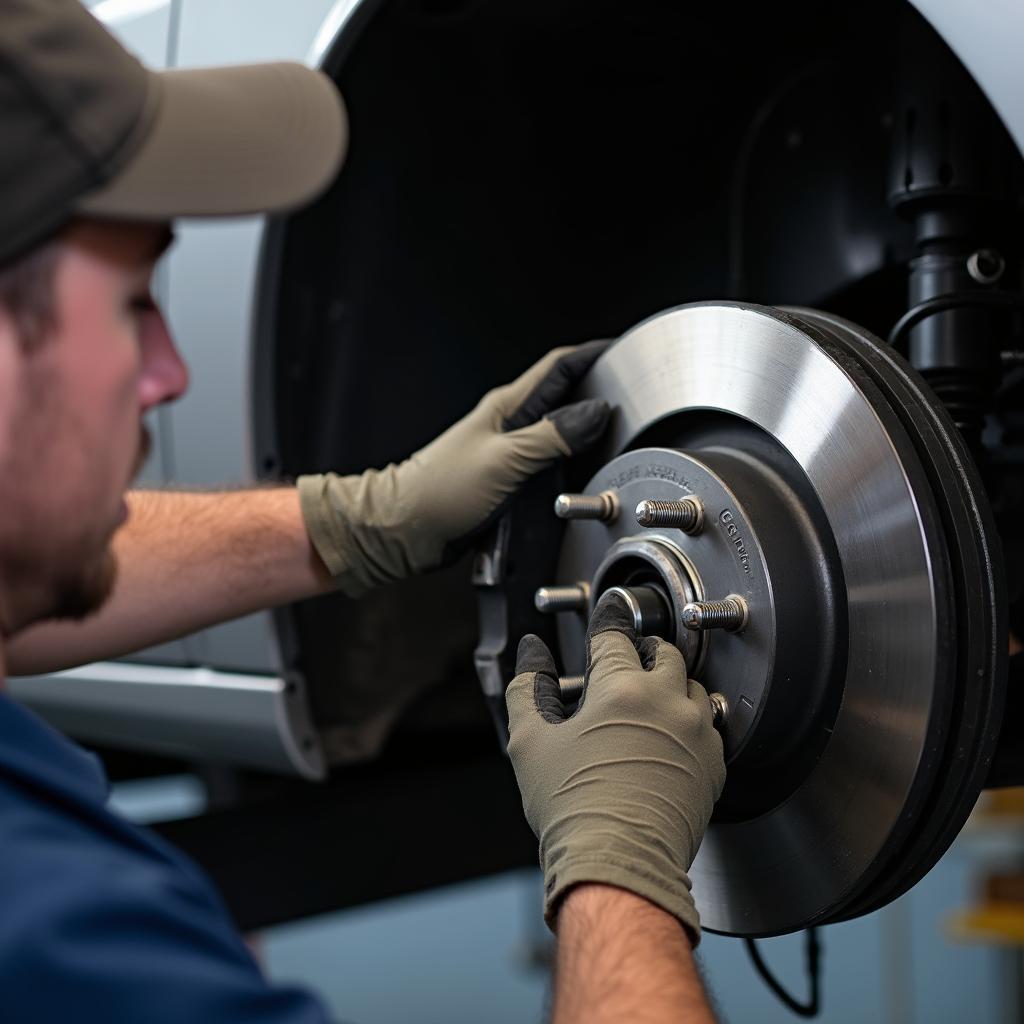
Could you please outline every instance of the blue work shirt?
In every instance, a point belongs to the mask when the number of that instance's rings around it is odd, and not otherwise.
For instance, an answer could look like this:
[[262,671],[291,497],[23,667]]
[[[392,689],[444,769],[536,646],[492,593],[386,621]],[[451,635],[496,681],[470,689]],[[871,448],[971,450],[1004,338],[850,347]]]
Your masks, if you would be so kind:
[[153,1024],[324,1024],[329,1018],[319,1001],[298,988],[270,986],[235,929],[216,891],[198,867],[155,835],[137,827],[106,808],[109,785],[98,759],[65,739],[33,714],[0,694],[0,1020],[14,1024],[71,1021]]

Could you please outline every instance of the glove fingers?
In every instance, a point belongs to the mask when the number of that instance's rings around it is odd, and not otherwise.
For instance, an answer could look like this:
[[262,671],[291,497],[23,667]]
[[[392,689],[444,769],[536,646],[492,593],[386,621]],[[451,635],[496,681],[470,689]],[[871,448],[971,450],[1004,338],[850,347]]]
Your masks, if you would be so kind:
[[517,653],[516,677],[509,686],[506,697],[511,729],[513,724],[513,713],[521,714],[530,710],[538,713],[548,722],[557,723],[565,720],[565,709],[562,702],[557,670],[553,657],[544,642],[536,635],[528,634],[521,639]]
[[609,630],[616,630],[626,635],[633,645],[636,640],[634,617],[626,602],[619,594],[610,592],[602,595],[589,622],[586,636],[588,641],[596,635]]
[[498,521],[504,513],[518,486],[535,473],[544,469],[558,459],[570,454],[569,446],[549,419],[545,418],[539,422],[511,433],[494,435],[488,448],[489,464],[506,472],[505,480],[497,479],[490,482],[498,493],[493,495],[497,502],[480,521],[461,534],[448,540],[442,551],[440,565],[450,565],[468,549],[474,538]]
[[656,671],[674,684],[678,684],[681,693],[687,692],[685,688],[687,680],[687,668],[682,652],[673,644],[659,637],[646,637],[642,643],[650,642],[652,661],[648,671]]
[[610,405],[602,399],[587,399],[557,409],[547,414],[547,418],[553,423],[573,454],[577,454],[588,449],[600,439],[606,429],[611,411]]
[[556,459],[572,454],[571,448],[563,438],[556,425],[549,417],[544,417],[537,422],[509,433],[498,435],[501,442],[500,451],[505,452],[506,463],[525,475],[529,474],[545,467]]
[[589,624],[586,637],[587,658],[586,685],[589,691],[593,681],[600,685],[599,680],[622,671],[634,671],[641,668],[641,661],[637,650],[633,616],[622,599],[617,594],[610,594],[601,598]]
[[[530,371],[516,382],[504,393],[503,398],[507,403],[503,425],[504,431],[512,431],[536,422],[557,407],[598,358],[610,345],[610,341],[594,341],[577,346],[555,360],[541,377],[535,382]],[[521,380],[526,384],[525,393],[517,387]]]
[[699,681],[690,678],[687,682],[687,695],[696,705],[701,713],[701,717],[707,720],[707,724],[712,725],[714,720],[713,711],[707,691]]
[[653,636],[646,636],[641,639],[637,645],[637,650],[642,666],[646,672],[652,671],[656,667],[659,652],[660,638]]

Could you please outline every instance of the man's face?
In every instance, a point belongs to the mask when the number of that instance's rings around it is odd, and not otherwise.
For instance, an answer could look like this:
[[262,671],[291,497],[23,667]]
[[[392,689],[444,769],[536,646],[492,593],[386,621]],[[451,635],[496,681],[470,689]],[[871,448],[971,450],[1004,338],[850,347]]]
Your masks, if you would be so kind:
[[44,617],[81,617],[99,606],[110,592],[116,569],[109,541],[127,513],[122,495],[144,460],[148,444],[141,417],[151,407],[182,395],[188,374],[149,291],[153,267],[171,236],[166,226],[81,222],[68,229],[60,244],[55,283],[56,323],[52,334],[28,351],[19,345],[11,324],[0,315],[0,584],[0,636]]

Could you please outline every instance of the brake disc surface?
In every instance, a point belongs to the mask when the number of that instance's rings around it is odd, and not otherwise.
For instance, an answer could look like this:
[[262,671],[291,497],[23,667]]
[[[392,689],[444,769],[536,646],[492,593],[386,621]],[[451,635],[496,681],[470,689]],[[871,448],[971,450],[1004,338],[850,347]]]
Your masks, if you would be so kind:
[[[995,736],[1000,694],[998,586],[984,501],[970,474],[958,475],[959,504],[935,487],[951,448],[924,444],[887,385],[886,371],[914,384],[914,374],[890,354],[865,367],[880,343],[849,325],[821,316],[720,303],[686,306],[652,318],[622,337],[594,366],[579,397],[603,397],[616,408],[599,469],[585,492],[617,491],[622,512],[614,522],[569,522],[555,582],[588,585],[591,609],[604,588],[619,584],[656,583],[671,607],[673,637],[687,654],[692,674],[728,698],[730,711],[722,730],[729,768],[727,787],[690,874],[703,923],[711,930],[744,935],[776,934],[870,910],[915,881],[953,838],[980,787]],[[679,620],[679,601],[743,597],[750,619],[739,632],[690,634]],[[692,536],[671,528],[642,529],[631,513],[639,499],[673,500],[690,494],[704,502],[705,528]],[[580,671],[586,614],[558,615],[560,650],[567,672]],[[985,558],[965,558],[949,537],[959,529],[979,536]],[[985,711],[961,715],[966,671]],[[959,623],[972,614],[975,621],[975,657]],[[951,743],[971,750],[970,761],[949,757]],[[973,520],[958,507],[973,503]]]

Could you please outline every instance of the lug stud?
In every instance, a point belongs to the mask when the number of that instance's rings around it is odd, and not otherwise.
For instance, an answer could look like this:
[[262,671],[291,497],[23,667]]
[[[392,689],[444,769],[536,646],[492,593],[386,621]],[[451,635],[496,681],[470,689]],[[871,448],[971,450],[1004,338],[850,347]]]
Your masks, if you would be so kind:
[[578,702],[583,690],[584,680],[584,675],[573,675],[569,676],[559,677],[559,685],[561,692],[561,697],[563,704],[569,704]]
[[639,502],[635,510],[636,522],[643,527],[664,527],[677,528],[690,535],[700,534],[704,523],[704,506],[698,497],[688,496],[676,501],[667,501],[650,499]]
[[619,500],[615,491],[607,490],[595,495],[573,494],[561,494],[555,499],[554,510],[557,517],[569,520],[595,520],[610,523],[617,519],[619,512]]
[[682,610],[682,620],[687,629],[697,631],[712,629],[722,629],[732,632],[739,631],[746,626],[749,616],[746,601],[737,595],[730,595],[723,600],[708,602],[699,601],[686,604]]
[[709,700],[711,705],[713,720],[713,724],[716,729],[721,728],[727,721],[729,710],[729,706],[728,701],[724,695],[717,692],[709,694]]
[[574,612],[585,611],[589,598],[589,588],[586,583],[577,585],[540,587],[535,594],[535,608],[542,613]]

